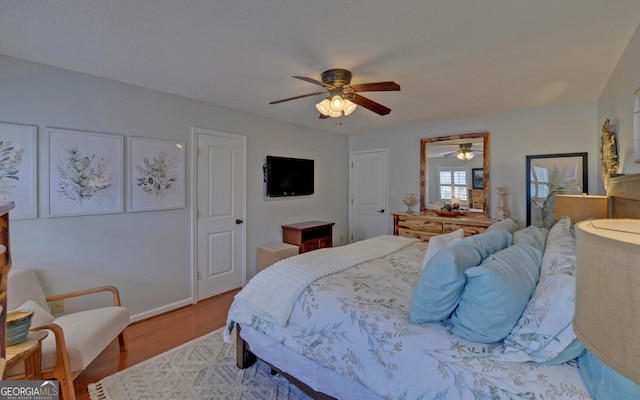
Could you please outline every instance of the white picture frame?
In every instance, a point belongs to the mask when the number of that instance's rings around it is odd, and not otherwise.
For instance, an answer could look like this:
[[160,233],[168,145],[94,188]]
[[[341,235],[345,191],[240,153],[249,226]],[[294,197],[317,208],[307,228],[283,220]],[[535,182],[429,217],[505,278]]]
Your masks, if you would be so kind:
[[10,220],[38,218],[38,185],[37,180],[38,156],[37,152],[38,128],[34,126],[0,123],[0,201],[13,201],[16,207],[9,212]]
[[124,212],[123,199],[123,168],[124,136],[118,135],[48,128],[47,132],[48,164],[48,187],[46,193],[46,217],[54,217],[118,213]]
[[133,212],[163,210],[185,208],[185,158],[186,146],[184,142],[136,137],[130,137],[128,146],[129,158],[129,184],[128,211]]

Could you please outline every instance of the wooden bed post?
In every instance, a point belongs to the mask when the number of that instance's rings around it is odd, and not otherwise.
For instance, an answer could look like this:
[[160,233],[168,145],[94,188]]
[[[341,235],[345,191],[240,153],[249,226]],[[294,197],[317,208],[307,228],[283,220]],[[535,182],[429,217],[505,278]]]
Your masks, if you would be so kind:
[[241,338],[240,333],[240,326],[236,322],[235,326],[236,336],[236,364],[239,369],[245,369],[250,367],[257,361],[257,357],[252,353],[248,344]]

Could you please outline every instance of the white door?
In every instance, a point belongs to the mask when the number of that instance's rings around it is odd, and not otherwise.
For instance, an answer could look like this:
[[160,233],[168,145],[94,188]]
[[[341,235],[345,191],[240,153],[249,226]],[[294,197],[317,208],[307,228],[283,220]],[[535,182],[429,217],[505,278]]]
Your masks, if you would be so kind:
[[350,157],[351,170],[350,175],[350,190],[351,194],[350,209],[350,243],[388,233],[387,181],[388,171],[388,149],[351,152]]
[[195,197],[196,264],[197,268],[195,289],[197,301],[243,286],[245,279],[245,224],[244,220],[245,210],[245,191],[246,137],[198,128],[192,128],[192,138],[196,146],[195,177],[196,186],[193,190]]

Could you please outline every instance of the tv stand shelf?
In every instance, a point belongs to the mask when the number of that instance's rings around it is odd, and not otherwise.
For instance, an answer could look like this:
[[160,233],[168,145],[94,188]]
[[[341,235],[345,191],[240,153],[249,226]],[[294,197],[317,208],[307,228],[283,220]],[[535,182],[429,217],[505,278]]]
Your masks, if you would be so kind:
[[335,223],[331,222],[315,221],[304,222],[282,226],[283,232],[283,242],[299,246],[299,254],[318,249],[332,247],[332,228]]

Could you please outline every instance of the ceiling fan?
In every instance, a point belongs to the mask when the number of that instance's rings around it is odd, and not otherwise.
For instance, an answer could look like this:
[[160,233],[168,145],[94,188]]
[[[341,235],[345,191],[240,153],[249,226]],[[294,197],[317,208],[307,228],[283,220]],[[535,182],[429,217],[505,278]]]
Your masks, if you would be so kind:
[[459,150],[455,150],[441,153],[439,155],[443,157],[448,157],[455,154],[458,159],[467,161],[471,159],[479,153],[483,152],[482,150],[472,149],[472,143],[459,143]]
[[401,86],[392,81],[379,82],[356,84],[350,84],[352,76],[350,71],[343,69],[330,69],[321,74],[322,81],[307,77],[299,76],[293,76],[293,78],[298,79],[323,87],[325,90],[287,98],[270,102],[269,104],[276,104],[307,97],[328,94],[328,97],[316,104],[316,108],[320,113],[320,118],[339,117],[343,115],[350,115],[355,109],[357,105],[359,105],[382,116],[389,114],[391,109],[359,94],[361,92],[386,91],[399,91]]

